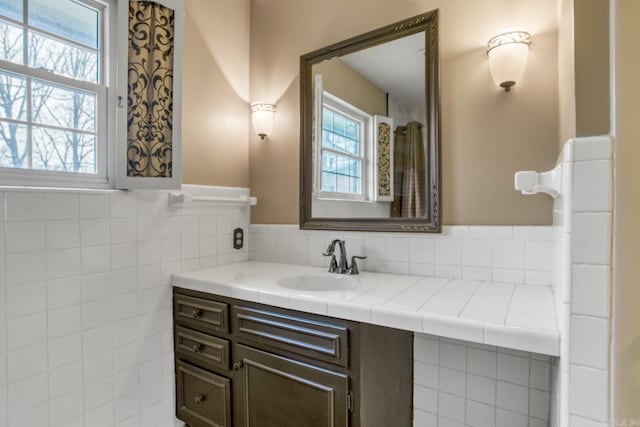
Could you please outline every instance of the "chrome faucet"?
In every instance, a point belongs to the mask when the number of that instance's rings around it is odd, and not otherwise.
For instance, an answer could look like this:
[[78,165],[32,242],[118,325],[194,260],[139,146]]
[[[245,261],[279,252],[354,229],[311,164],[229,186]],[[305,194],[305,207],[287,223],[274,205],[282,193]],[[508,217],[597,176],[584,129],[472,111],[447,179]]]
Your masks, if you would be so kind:
[[[360,274],[355,259],[366,259],[366,257],[358,256],[353,256],[352,259],[351,266],[348,265],[348,256],[347,258],[345,240],[335,239],[329,245],[326,251],[323,255],[332,257],[330,262],[329,269],[329,273],[346,274]],[[338,244],[340,251],[340,255],[339,262],[336,260],[335,249],[336,244]]]

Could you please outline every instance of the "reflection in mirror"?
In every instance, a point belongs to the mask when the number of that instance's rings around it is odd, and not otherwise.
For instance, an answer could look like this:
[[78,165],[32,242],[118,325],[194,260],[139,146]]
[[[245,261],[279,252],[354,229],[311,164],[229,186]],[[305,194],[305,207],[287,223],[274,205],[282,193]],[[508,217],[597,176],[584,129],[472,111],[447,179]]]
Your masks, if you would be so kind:
[[427,157],[425,135],[422,130],[426,123],[425,102],[424,32],[415,34],[313,65],[314,95],[319,99],[314,108],[314,123],[318,125],[315,141],[322,141],[316,145],[314,196],[312,203],[313,217],[426,217],[425,165]]
[[436,12],[431,12],[303,56],[301,72],[302,80],[302,190],[301,228],[394,230],[401,231],[439,231],[438,190],[437,69]]

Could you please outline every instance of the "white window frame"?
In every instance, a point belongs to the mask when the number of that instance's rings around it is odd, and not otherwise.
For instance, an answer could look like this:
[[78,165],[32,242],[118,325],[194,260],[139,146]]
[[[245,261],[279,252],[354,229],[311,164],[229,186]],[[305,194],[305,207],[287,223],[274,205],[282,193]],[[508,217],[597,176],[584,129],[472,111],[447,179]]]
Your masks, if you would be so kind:
[[[113,158],[112,151],[115,135],[115,106],[109,99],[114,99],[115,89],[115,45],[117,30],[116,11],[117,0],[75,0],[77,2],[100,11],[98,43],[99,63],[99,81],[95,83],[78,80],[21,64],[0,60],[0,70],[19,75],[29,79],[38,79],[57,85],[96,93],[96,174],[0,167],[0,186],[13,186],[79,188],[114,188],[113,177]],[[19,22],[3,17],[2,20],[21,27],[26,31],[32,29],[28,24],[27,0],[23,0],[24,8],[24,22]],[[33,28],[34,31],[64,42],[68,42],[55,34]],[[29,116],[26,124],[30,130],[33,123]],[[28,43],[28,38],[24,37],[24,43]]]
[[[369,201],[372,199],[371,189],[372,177],[372,135],[373,117],[369,114],[361,110],[338,97],[326,91],[323,91],[321,107],[316,119],[318,129],[316,167],[317,174],[316,181],[318,184],[316,198],[326,200]],[[325,150],[346,157],[361,159],[361,193],[357,194],[353,193],[334,192],[322,191],[322,154]],[[324,148],[322,142],[322,134],[323,130],[322,123],[323,112],[324,108],[328,108],[340,114],[360,123],[360,149],[361,157],[355,156],[342,152]]]

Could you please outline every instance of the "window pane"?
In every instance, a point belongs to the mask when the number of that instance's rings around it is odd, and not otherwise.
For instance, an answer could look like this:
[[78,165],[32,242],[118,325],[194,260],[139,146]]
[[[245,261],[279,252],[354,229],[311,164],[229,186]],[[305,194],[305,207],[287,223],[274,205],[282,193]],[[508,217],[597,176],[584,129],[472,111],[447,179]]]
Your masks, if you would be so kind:
[[351,140],[340,135],[332,133],[329,131],[323,129],[323,147],[343,152],[351,155],[358,156],[360,155],[360,143],[357,141]]
[[39,123],[47,125],[94,132],[96,128],[96,95],[93,93],[56,86],[37,80],[33,80],[32,87],[33,96],[32,97],[33,121]]
[[15,120],[21,120],[26,121],[26,78],[17,75],[0,71],[0,118],[9,118]]
[[322,135],[322,144],[324,148],[336,149],[334,142],[333,143],[334,138],[334,134],[325,130],[323,130]]
[[23,20],[23,0],[0,0],[0,14],[9,18],[22,22]]
[[344,115],[325,107],[323,109],[323,129],[327,130],[354,140],[359,140],[359,135],[360,123]]
[[95,135],[83,134],[78,132],[64,131],[38,127],[34,127],[32,136],[33,138],[33,168],[44,170],[89,173],[96,173],[96,167],[95,156],[96,148]]
[[337,187],[336,180],[337,175],[331,173],[323,172],[322,175],[322,191],[331,192],[335,192],[337,191]]
[[361,182],[361,160],[341,156],[334,153],[326,152],[322,152],[322,191],[340,192],[354,194],[361,194],[360,182]]
[[350,193],[350,177],[339,175],[337,177],[337,192],[346,193]]
[[357,122],[349,120],[346,125],[346,137],[351,139],[354,140],[359,140],[359,126]]
[[[78,89],[74,83],[54,84],[40,72],[38,80],[31,76],[31,72],[27,68],[24,75],[0,70],[0,168],[27,168],[74,173],[97,173],[97,92]],[[101,10],[89,7],[76,0],[28,0],[28,20],[23,19],[26,12],[23,8],[24,0],[0,0],[0,60],[27,65],[32,68],[46,70],[53,74],[70,78],[100,84],[100,40]],[[12,22],[25,23],[16,25]]]
[[23,64],[23,32],[21,28],[17,26],[1,21],[0,22],[0,59],[20,64]]
[[322,124],[324,129],[328,130],[332,130],[333,128],[333,112],[327,108],[323,108],[323,120]]
[[29,7],[29,24],[33,27],[49,32],[87,46],[94,48],[98,48],[98,11],[87,7],[71,0],[30,0]]
[[0,167],[19,168],[28,168],[27,127],[19,124],[7,122],[0,120]]
[[360,149],[360,145],[358,141],[351,140],[345,138],[344,142],[345,146],[344,151],[353,155],[359,155]]
[[340,135],[344,135],[345,134],[345,130],[346,122],[345,117],[334,113],[333,128],[333,132]]
[[325,107],[324,109],[323,107],[323,129],[327,130],[333,133],[335,125],[334,120],[336,113],[332,110]]
[[336,168],[336,155],[332,153],[327,152],[323,152],[322,155],[322,171],[329,172],[335,172]]
[[361,193],[360,188],[360,179],[356,178],[353,178],[351,181],[351,192],[356,194]]
[[344,152],[356,156],[360,156],[360,123],[325,107],[323,110],[323,147]]
[[41,68],[65,76],[81,80],[93,82],[98,82],[98,53],[66,44],[46,37],[37,33],[31,32],[29,35],[29,66],[36,68]]
[[336,134],[333,135],[334,143],[337,149],[341,151],[346,152],[346,141],[344,137],[340,135]]
[[345,157],[340,156],[336,156],[337,158],[337,162],[336,173],[341,174],[347,176],[360,177],[360,161],[353,159]]

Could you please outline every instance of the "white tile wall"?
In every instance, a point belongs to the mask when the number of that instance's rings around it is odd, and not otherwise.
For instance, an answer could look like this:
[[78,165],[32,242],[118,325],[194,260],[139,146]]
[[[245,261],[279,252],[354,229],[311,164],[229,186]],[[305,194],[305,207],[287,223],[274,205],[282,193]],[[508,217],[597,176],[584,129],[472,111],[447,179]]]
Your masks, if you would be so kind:
[[[187,206],[169,209],[167,192],[100,193],[12,191],[0,194],[0,226],[0,426],[87,426],[156,426],[174,426],[173,367],[169,277],[171,273],[248,259],[248,250],[235,251],[232,247],[232,228],[249,228],[249,208],[228,205]],[[185,186],[184,191],[210,194],[234,192],[245,195],[249,190]]]
[[348,255],[364,255],[369,258],[359,263],[361,270],[394,273],[424,275],[437,277],[514,283],[543,286],[552,286],[552,227],[498,226],[494,227],[476,226],[445,226],[442,234],[377,233],[316,231],[300,230],[297,225],[253,225],[251,227],[251,259],[257,261],[280,262],[318,266],[328,266],[328,259],[321,255],[332,239],[339,238],[346,240]]
[[553,251],[554,255],[553,286],[562,339],[561,359],[552,368],[551,426],[558,427],[607,426],[609,417],[609,356],[610,326],[609,311],[610,303],[612,186],[611,142],[608,136],[573,139],[566,143],[559,160],[563,170],[563,194],[554,201]]
[[547,426],[549,421],[550,381],[550,357],[426,335],[416,334],[414,341],[414,427],[444,427],[452,425],[466,427],[526,427]]

